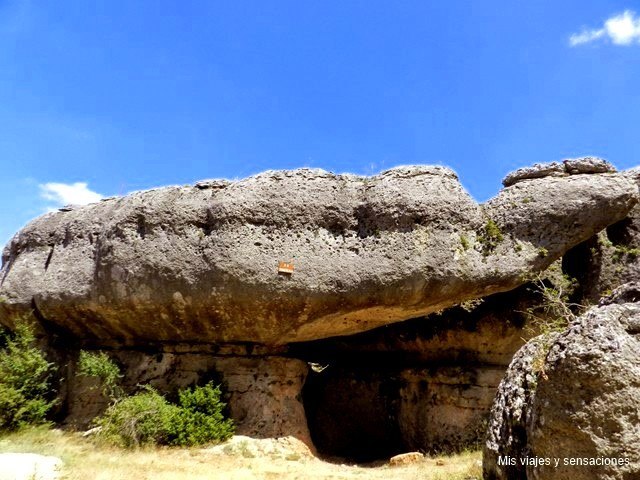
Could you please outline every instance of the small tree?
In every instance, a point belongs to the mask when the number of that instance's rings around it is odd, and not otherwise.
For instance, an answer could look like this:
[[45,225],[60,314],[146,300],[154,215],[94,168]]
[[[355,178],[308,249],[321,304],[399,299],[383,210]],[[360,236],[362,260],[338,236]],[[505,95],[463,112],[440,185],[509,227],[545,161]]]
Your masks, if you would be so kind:
[[529,308],[523,312],[527,318],[527,325],[525,329],[529,337],[537,336],[540,347],[532,362],[532,372],[546,380],[547,376],[545,369],[546,358],[550,349],[558,334],[587,310],[588,306],[570,302],[570,297],[574,292],[577,286],[577,280],[563,273],[558,263],[554,263],[544,272],[545,276],[538,274],[533,278],[535,289],[542,296],[539,304]]
[[124,393],[119,383],[122,376],[119,366],[104,352],[89,352],[82,349],[79,354],[77,375],[97,378],[101,385],[103,394],[113,402],[122,397]]
[[523,312],[529,321],[527,328],[528,333],[533,335],[555,333],[563,330],[570,322],[574,320],[586,310],[588,306],[571,302],[570,297],[575,291],[577,284],[576,280],[563,273],[554,264],[545,272],[545,276],[538,274],[532,279],[535,285],[534,290],[541,295],[541,300],[538,304],[527,309]]
[[0,350],[0,430],[14,430],[30,424],[37,424],[44,423],[48,412],[54,404],[51,393],[51,380],[53,365],[47,361],[42,351],[37,347],[33,326],[24,320],[18,320],[14,331],[10,332],[4,329],[0,331],[1,342],[3,346]]
[[226,405],[221,399],[222,394],[219,386],[208,383],[207,385],[181,390],[179,394],[179,412],[174,421],[174,429],[171,444],[184,446],[195,445],[225,440],[233,435],[234,427],[232,420],[225,418],[223,413]]

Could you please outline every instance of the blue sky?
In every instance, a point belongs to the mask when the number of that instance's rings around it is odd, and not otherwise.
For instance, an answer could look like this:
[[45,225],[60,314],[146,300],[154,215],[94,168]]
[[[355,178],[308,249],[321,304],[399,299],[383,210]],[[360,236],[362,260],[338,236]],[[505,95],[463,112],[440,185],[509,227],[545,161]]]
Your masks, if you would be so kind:
[[224,2],[0,0],[0,245],[30,219],[68,200],[85,201],[165,184],[184,184],[211,177],[239,178],[271,168],[320,167],[331,171],[370,174],[401,164],[442,164],[453,167],[474,197],[482,201],[497,193],[503,175],[519,166],[588,154],[605,157],[622,169],[640,164],[640,16],[640,4],[632,1],[347,1],[235,1]]

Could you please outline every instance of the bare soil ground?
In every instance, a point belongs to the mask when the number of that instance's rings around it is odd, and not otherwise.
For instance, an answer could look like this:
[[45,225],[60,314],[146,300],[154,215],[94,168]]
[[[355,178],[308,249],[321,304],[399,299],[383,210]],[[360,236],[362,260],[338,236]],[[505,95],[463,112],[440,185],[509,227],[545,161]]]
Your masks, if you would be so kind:
[[0,437],[0,453],[7,452],[35,453],[59,457],[64,463],[63,478],[77,480],[133,479],[139,480],[214,479],[244,480],[255,479],[277,480],[310,479],[360,479],[387,480],[400,479],[441,480],[469,480],[481,478],[480,452],[468,452],[451,456],[427,457],[410,465],[391,466],[386,462],[368,465],[356,465],[326,462],[303,452],[290,449],[258,449],[249,441],[236,441],[233,448],[223,445],[211,448],[145,448],[133,450],[125,450],[98,444],[80,434],[43,428],[34,428]]

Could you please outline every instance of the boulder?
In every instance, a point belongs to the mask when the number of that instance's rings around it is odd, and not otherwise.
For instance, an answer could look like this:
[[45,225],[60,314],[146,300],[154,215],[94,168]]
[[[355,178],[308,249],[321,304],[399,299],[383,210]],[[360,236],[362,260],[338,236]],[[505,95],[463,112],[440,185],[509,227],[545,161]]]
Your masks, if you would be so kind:
[[[640,283],[630,283],[616,289],[612,295],[573,322],[561,333],[532,340],[517,353],[501,383],[492,409],[487,440],[484,452],[484,479],[570,479],[575,480],[599,478],[627,479],[640,477],[640,332]],[[551,465],[523,465],[524,458],[551,459]]]
[[407,452],[407,453],[396,455],[389,459],[389,465],[394,466],[402,466],[422,462],[425,458],[423,454],[419,452]]
[[211,447],[205,449],[204,452],[214,455],[237,456],[245,458],[258,458],[283,459],[292,461],[297,460],[305,460],[313,457],[313,452],[307,445],[296,438],[287,436],[274,438],[255,438],[248,436],[238,435],[234,435],[231,439],[221,444]]
[[536,164],[530,167],[524,167],[510,173],[504,178],[502,183],[506,187],[511,186],[521,181],[552,176],[561,176],[580,174],[605,173],[611,173],[616,172],[615,167],[610,163],[600,158],[594,157],[581,157],[573,159],[566,159],[561,163],[555,162]]
[[549,163],[537,163],[530,167],[524,167],[510,173],[504,178],[502,182],[505,187],[511,186],[521,181],[530,179],[547,177],[552,176],[566,176],[567,174],[563,164],[556,162],[551,162]]
[[[165,187],[44,215],[23,228],[5,248],[0,276],[0,323],[11,325],[17,316],[32,313],[48,331],[83,342],[112,347],[182,342],[217,343],[249,342],[274,345],[351,334],[427,314],[463,301],[518,287],[529,273],[542,270],[570,248],[612,223],[624,218],[637,201],[637,189],[631,178],[613,173],[536,178],[508,187],[484,205],[477,204],[463,189],[454,173],[445,167],[399,167],[372,177],[337,175],[320,170],[270,171],[237,182],[204,180],[191,187]],[[281,261],[293,263],[293,274],[279,271]]]
[[31,453],[0,453],[0,480],[57,480],[62,477],[63,462],[58,457],[40,455]]
[[[71,426],[83,427],[105,408],[107,400],[88,380],[72,376],[79,348],[108,349],[122,367],[126,392],[147,383],[164,392],[215,379],[227,388],[230,413],[240,434],[258,438],[291,437],[313,448],[307,422],[310,414],[314,437],[344,455],[357,444],[352,456],[384,458],[409,450],[453,450],[475,442],[503,369],[522,341],[521,324],[512,312],[521,307],[520,289],[506,301],[501,295],[522,285],[570,249],[626,217],[638,201],[638,188],[632,176],[602,170],[597,162],[579,160],[559,176],[538,176],[510,185],[485,204],[478,204],[464,191],[453,171],[442,167],[399,167],[372,177],[337,175],[319,170],[270,171],[240,181],[204,180],[188,187],[167,187],[104,200],[93,205],[69,207],[40,217],[18,232],[4,251],[0,280],[0,323],[11,326],[18,316],[33,315],[47,336],[51,348],[69,368],[61,393]],[[324,361],[326,352],[334,356],[323,378],[312,374],[302,400],[308,361]],[[468,317],[458,308],[437,316],[444,308],[495,295]]]
[[563,160],[563,165],[568,174],[585,174],[598,173],[617,172],[614,166],[605,160],[595,157],[582,157],[580,158]]

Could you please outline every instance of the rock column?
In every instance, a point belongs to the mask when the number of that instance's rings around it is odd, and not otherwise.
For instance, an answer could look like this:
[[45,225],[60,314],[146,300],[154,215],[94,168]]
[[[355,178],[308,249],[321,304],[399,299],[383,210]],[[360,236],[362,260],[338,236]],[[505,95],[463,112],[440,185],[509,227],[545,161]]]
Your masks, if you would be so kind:
[[313,448],[301,395],[302,390],[308,371],[308,364],[302,360],[273,356],[264,357],[231,357],[219,359],[216,363],[216,369],[221,373],[230,395],[229,404],[232,417],[236,423],[236,434],[257,438],[273,438],[293,436]]

